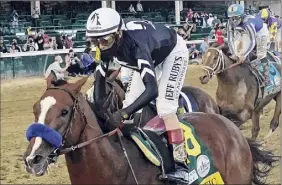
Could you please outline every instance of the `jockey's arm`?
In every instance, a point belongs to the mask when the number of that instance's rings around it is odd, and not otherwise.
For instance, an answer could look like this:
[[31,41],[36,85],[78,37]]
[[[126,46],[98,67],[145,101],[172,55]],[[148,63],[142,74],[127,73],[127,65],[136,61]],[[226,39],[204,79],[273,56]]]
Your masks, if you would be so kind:
[[98,105],[102,105],[106,97],[106,73],[108,69],[108,65],[102,63],[97,66],[96,71],[94,86],[94,103],[95,101]]
[[255,47],[256,43],[256,31],[254,25],[250,23],[251,24],[247,24],[245,27],[245,29],[250,38],[250,43],[248,48],[244,54],[243,55],[245,59],[251,52],[252,52]]
[[[145,106],[153,100],[158,96],[158,90],[157,81],[155,75],[153,63],[148,61],[153,61],[150,59],[145,60],[143,59],[138,59],[138,67],[140,74],[141,77],[145,87],[145,91],[136,99],[134,103],[125,108],[125,112],[130,116],[132,114],[133,114]],[[150,58],[152,57],[147,57]]]
[[228,46],[232,55],[236,54],[235,53],[235,49],[234,42],[235,44],[234,37],[234,31],[235,31],[232,27],[230,21],[228,21],[227,26],[227,34],[228,42]]

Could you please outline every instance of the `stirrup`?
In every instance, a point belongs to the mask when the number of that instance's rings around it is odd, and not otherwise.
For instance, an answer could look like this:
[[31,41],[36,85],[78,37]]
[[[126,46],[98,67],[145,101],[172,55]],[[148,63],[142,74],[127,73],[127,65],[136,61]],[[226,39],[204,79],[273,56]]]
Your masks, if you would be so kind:
[[185,142],[183,141],[182,143],[177,145],[175,144],[173,144],[173,155],[175,162],[183,164],[185,164],[185,162],[187,159],[187,154],[185,150]]
[[158,175],[158,179],[162,181],[165,180],[176,182],[178,184],[185,184],[185,185],[189,184],[189,173],[187,169],[182,168],[178,168],[177,170],[176,168],[176,171],[168,173],[169,174],[161,175],[163,174]]

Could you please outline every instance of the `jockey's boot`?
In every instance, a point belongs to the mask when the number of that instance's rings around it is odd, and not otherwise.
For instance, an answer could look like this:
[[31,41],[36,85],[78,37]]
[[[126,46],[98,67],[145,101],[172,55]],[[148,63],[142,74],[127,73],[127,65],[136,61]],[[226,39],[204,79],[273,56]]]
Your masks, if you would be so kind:
[[178,129],[174,130],[170,130],[167,132],[168,136],[169,143],[171,144],[173,152],[173,156],[176,163],[182,164],[185,165],[185,161],[187,160],[187,154],[185,150],[185,145],[183,133],[182,129]]
[[265,83],[265,87],[269,87],[267,86],[271,85],[271,83],[269,73],[269,62],[267,58],[268,57],[265,57],[261,59],[261,61],[264,67],[264,71],[263,69],[264,73]]
[[175,130],[171,130],[167,131],[168,135],[168,140],[171,145],[173,149],[173,155],[175,163],[175,171],[166,174],[166,178],[177,183],[183,184],[188,184],[189,180],[189,173],[187,165],[186,166],[185,162],[187,159],[187,154],[185,150],[185,142],[182,129],[177,129]]

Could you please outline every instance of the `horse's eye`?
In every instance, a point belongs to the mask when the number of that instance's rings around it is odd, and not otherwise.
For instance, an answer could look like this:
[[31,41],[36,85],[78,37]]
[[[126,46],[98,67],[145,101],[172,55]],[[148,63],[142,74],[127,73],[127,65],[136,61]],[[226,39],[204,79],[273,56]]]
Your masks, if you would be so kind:
[[68,110],[64,109],[61,111],[61,116],[64,116],[68,114]]

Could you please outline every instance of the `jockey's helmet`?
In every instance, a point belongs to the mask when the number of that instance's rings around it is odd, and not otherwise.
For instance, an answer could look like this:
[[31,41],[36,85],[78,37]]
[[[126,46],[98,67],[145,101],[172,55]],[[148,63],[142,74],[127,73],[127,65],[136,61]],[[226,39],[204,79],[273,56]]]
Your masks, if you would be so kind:
[[90,38],[91,43],[93,44],[101,50],[101,52],[108,50],[113,47],[114,43],[116,42],[119,37],[124,26],[124,24],[123,20],[117,11],[111,8],[99,8],[92,12],[88,18],[86,25],[86,37]]
[[230,5],[227,11],[228,18],[229,18],[231,22],[234,26],[238,26],[241,22],[243,19],[244,13],[244,9],[242,5],[238,4],[234,4]]
[[270,16],[270,12],[267,8],[263,8],[265,9],[260,10],[258,14],[262,19],[265,23],[266,22]]

